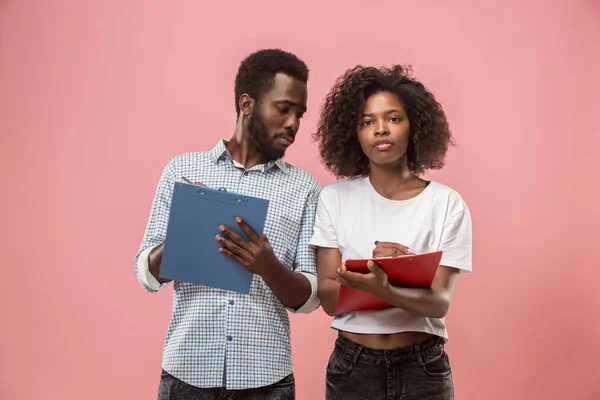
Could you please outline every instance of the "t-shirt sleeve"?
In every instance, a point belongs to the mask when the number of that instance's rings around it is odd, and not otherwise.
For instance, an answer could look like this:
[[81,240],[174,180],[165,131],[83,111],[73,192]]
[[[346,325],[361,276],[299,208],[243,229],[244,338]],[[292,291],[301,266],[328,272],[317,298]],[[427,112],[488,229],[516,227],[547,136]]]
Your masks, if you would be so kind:
[[334,193],[331,193],[331,188],[326,187],[321,192],[318,201],[313,234],[308,244],[314,247],[335,248],[339,248],[336,231],[335,230],[335,211],[332,199]]
[[472,272],[472,227],[470,211],[465,204],[462,209],[450,216],[445,223],[440,244],[440,248],[443,252],[440,265],[457,268],[465,272]]

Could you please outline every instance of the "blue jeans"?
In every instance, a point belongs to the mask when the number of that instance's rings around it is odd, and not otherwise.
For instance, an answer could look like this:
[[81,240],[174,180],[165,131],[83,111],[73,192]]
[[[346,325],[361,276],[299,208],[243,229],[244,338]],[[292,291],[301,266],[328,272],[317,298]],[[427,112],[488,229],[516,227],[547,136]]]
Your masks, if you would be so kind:
[[268,386],[250,389],[238,390],[228,390],[224,388],[199,388],[188,384],[178,379],[163,371],[161,377],[158,396],[158,400],[219,400],[223,399],[234,400],[295,400],[295,381],[292,373],[280,381]]
[[377,350],[366,348],[339,334],[327,367],[326,382],[326,400],[453,400],[454,392],[450,366],[442,338],[436,336],[418,344],[404,348],[389,350]]

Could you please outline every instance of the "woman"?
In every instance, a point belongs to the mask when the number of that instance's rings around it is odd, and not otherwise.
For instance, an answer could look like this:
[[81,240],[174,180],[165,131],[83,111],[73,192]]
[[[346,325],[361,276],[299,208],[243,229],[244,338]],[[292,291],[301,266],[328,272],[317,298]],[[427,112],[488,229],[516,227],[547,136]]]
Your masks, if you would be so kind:
[[[453,399],[453,385],[448,357],[443,348],[448,338],[444,320],[454,294],[459,271],[471,271],[471,220],[468,207],[457,192],[440,183],[424,180],[420,176],[424,171],[443,167],[447,149],[453,142],[444,111],[432,94],[403,67],[395,66],[390,69],[360,66],[345,72],[325,99],[316,137],[325,166],[339,178],[347,178],[325,187],[321,193],[311,245],[316,246],[319,277],[319,296],[324,310],[332,316],[340,285],[369,292],[393,305],[388,308],[335,315],[331,326],[340,332],[327,367],[327,399],[420,399]],[[437,251],[444,252],[431,289],[414,289],[390,286],[385,272],[369,261],[370,274],[354,273],[346,270],[342,261],[352,258],[368,258]]]

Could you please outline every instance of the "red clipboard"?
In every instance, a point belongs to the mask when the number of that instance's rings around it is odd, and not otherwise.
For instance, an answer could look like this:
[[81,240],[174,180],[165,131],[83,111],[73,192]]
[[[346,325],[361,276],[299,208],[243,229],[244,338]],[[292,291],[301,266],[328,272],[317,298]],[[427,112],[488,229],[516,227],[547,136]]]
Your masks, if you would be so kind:
[[[393,286],[419,288],[427,288],[431,286],[441,260],[442,255],[442,251],[431,252],[415,255],[384,258],[360,259],[349,259],[345,261],[346,269],[353,272],[370,273],[366,263],[371,260],[377,264],[388,276],[389,281]],[[335,314],[339,314],[354,311],[378,309],[390,307],[390,304],[369,293],[359,290],[351,289],[342,285],[341,284],[337,301],[334,311]]]

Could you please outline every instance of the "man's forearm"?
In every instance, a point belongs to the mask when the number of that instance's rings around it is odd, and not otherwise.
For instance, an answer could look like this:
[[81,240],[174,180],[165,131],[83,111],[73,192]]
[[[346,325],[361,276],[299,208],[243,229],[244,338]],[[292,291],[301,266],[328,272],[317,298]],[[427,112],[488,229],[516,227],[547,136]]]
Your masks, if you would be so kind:
[[306,277],[299,273],[294,272],[280,263],[278,263],[266,273],[261,276],[262,278],[285,307],[292,309],[298,309],[308,301],[311,295],[312,291],[310,282]]
[[164,246],[164,242],[156,247],[149,253],[148,260],[148,267],[150,272],[156,280],[160,283],[165,283],[170,281],[160,277],[160,271]]

